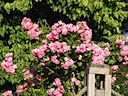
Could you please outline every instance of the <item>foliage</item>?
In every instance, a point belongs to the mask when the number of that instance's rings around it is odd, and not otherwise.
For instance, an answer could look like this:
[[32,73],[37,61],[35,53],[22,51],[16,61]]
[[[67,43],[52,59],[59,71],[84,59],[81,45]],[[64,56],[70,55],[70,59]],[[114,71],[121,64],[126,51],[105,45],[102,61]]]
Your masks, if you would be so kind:
[[[46,18],[41,14],[39,18],[35,16],[40,13],[36,10],[37,14],[30,13],[30,11],[35,9],[35,5],[41,4],[46,1],[40,0],[2,0],[0,3],[0,61],[0,65],[4,59],[6,54],[10,52],[13,53],[13,61],[17,66],[15,74],[11,74],[7,72],[0,66],[0,95],[7,90],[12,90],[14,96],[17,95],[16,92],[17,87],[26,83],[29,83],[29,91],[24,91],[19,95],[24,96],[47,96],[47,90],[53,87],[52,81],[58,76],[61,80],[65,90],[65,96],[69,96],[73,95],[73,90],[75,90],[75,93],[79,92],[84,86],[84,78],[86,66],[92,62],[92,52],[78,53],[75,52],[75,48],[81,44],[78,39],[79,35],[76,33],[70,33],[66,36],[60,35],[59,42],[65,42],[71,46],[71,50],[66,53],[62,55],[55,53],[47,53],[44,57],[39,59],[35,59],[32,53],[32,49],[39,48],[42,43],[42,40],[46,39],[46,35],[51,32],[51,28],[47,22]],[[128,16],[127,10],[125,12],[126,3],[120,1],[114,0],[107,0],[109,1],[101,0],[62,0],[46,0],[49,5],[45,5],[46,7],[50,5],[53,10],[57,12],[58,11],[57,15],[61,15],[59,14],[62,13],[67,16],[71,20],[76,23],[80,20],[86,20],[93,33],[93,37],[90,43],[99,45],[102,49],[106,47],[106,42],[109,42],[110,46],[109,48],[110,54],[106,59],[105,57],[105,63],[111,66],[115,65],[119,65],[119,70],[111,76],[116,76],[117,80],[113,86],[113,88],[123,96],[125,96],[127,92],[127,86],[126,86],[128,78],[126,78],[127,70],[127,65],[123,65],[122,63],[124,60],[120,53],[120,48],[117,48],[117,44],[115,44],[116,39],[120,39],[124,38],[122,34],[117,34],[117,31],[122,27],[122,23]],[[39,28],[43,33],[39,36],[39,40],[33,40],[28,36],[27,31],[24,31],[21,26],[21,21],[25,15],[29,17],[33,16],[32,22],[36,21],[39,26]],[[57,55],[59,60],[61,64],[57,66],[51,61],[47,62],[45,66],[40,66],[40,62],[44,60],[47,56],[51,58],[53,55]],[[70,68],[66,71],[62,66],[64,61],[64,57],[69,57],[74,60],[75,64]],[[24,70],[29,70],[32,74],[33,68],[35,75],[31,78],[24,80]],[[71,83],[71,78],[74,77],[81,81],[81,85],[77,86],[73,83]],[[34,83],[30,83],[31,80],[39,81],[34,87]],[[42,76],[43,79],[40,80],[36,79],[38,76]],[[82,55],[82,60],[78,60],[79,55]],[[37,10],[45,8],[44,6],[40,6],[44,8],[37,9]],[[52,42],[49,39],[48,43]],[[72,88],[73,85],[75,89]],[[52,15],[54,14],[49,14]],[[69,22],[71,21],[66,21]]]

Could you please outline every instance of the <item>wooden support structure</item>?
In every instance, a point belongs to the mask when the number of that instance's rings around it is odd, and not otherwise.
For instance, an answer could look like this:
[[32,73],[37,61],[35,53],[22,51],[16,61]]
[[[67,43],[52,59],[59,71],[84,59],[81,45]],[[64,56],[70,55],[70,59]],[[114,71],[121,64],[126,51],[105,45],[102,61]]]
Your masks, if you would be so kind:
[[[86,71],[85,80],[85,87],[82,87],[84,88],[80,90],[79,93],[78,93],[75,95],[73,96],[84,96],[82,95],[87,96],[111,96],[112,93],[114,96],[121,96],[121,95],[112,89],[111,88],[111,74],[109,66],[104,64],[105,65],[92,64],[91,65],[87,67]],[[96,88],[95,83],[96,79],[95,79],[97,74],[100,75],[101,79],[100,77],[100,87],[98,88]],[[87,90],[87,94],[85,94],[86,92]]]
[[[88,66],[86,71],[87,75],[87,96],[111,96],[111,77],[110,70],[109,66],[104,64],[105,65],[102,65],[98,64],[100,65],[96,64],[90,64],[92,65]],[[95,85],[96,81],[95,83],[96,79],[95,81],[96,75],[99,75],[101,77],[100,80],[100,87],[98,88],[97,89]]]

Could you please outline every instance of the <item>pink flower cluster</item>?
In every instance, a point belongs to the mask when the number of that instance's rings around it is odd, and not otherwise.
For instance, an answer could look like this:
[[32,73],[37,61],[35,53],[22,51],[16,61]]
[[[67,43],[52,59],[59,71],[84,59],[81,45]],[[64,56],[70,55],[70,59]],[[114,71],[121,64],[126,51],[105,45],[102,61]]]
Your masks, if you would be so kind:
[[52,53],[56,53],[56,52],[60,54],[62,54],[68,51],[69,49],[70,51],[70,46],[67,46],[66,42],[62,42],[62,43],[58,41],[54,42],[51,42],[49,45],[49,47]]
[[76,46],[76,48],[75,52],[78,53],[82,53],[87,52],[92,50],[92,44],[88,43],[88,44],[81,43],[83,44],[81,44],[78,46]]
[[25,91],[29,89],[28,87],[28,83],[23,84],[25,85],[19,85],[16,90],[16,93],[19,94],[23,91]]
[[124,60],[123,64],[126,65],[128,64],[128,46],[125,45],[125,41],[120,40],[116,40],[116,44],[118,44],[119,45],[121,49],[120,53],[121,55],[124,59]]
[[12,91],[10,90],[5,91],[2,95],[5,96],[13,96],[12,93]]
[[116,77],[112,77],[111,80],[111,84],[113,85],[115,83],[116,79]]
[[46,38],[47,38],[52,41],[55,41],[59,39],[59,37],[60,33],[65,36],[66,34],[67,36],[68,32],[77,32],[80,36],[80,40],[84,41],[82,42],[86,44],[89,43],[92,37],[92,30],[88,28],[90,27],[87,26],[87,23],[83,21],[82,22],[78,22],[76,25],[76,26],[72,24],[66,24],[61,21],[59,21],[59,22],[54,24],[52,27],[52,32],[47,35]]
[[67,35],[67,34],[70,30],[72,33],[72,31],[76,32],[77,30],[76,26],[75,26],[72,24],[66,24],[61,21],[57,22],[59,23],[55,23],[52,27],[52,29],[51,33],[47,34],[46,38],[47,38],[52,41],[55,41],[59,39],[59,38],[60,33],[62,33],[62,35]]
[[99,45],[93,44],[92,47],[92,52],[93,50],[92,55],[92,61],[93,59],[92,63],[95,64],[104,64],[104,61],[106,57],[110,55],[109,49],[108,45],[107,47],[103,49],[98,46]]
[[77,33],[80,35],[80,40],[82,40],[84,44],[88,44],[91,40],[92,36],[92,30],[88,27],[86,22],[84,21],[80,22],[79,21],[76,25],[78,29]]
[[45,56],[45,51],[47,51],[47,46],[48,48],[47,44],[42,44],[37,50],[37,48],[33,50],[32,49],[32,53],[36,59],[43,58],[41,57]]
[[118,69],[119,68],[118,65],[114,65],[111,67],[112,73],[116,73],[116,72]]
[[74,63],[75,62],[71,59],[67,57],[64,57],[65,63],[63,64],[63,68],[66,69],[67,69],[73,65]]
[[78,80],[75,78],[71,78],[71,82],[75,83],[76,86],[79,86],[80,84],[80,80]]
[[5,59],[1,64],[1,65],[5,70],[5,71],[10,73],[13,74],[15,73],[15,69],[18,67],[14,64],[13,63],[12,58],[13,54],[11,53],[7,53],[5,57]]
[[122,48],[125,46],[125,41],[121,40],[116,40],[115,43],[121,46],[119,47]]
[[57,87],[56,89],[54,88],[52,88],[48,90],[48,94],[51,96],[62,96],[62,93],[63,95],[65,91],[59,78],[57,78],[53,81],[53,85]]
[[39,28],[37,24],[34,24],[32,23],[30,18],[26,18],[25,16],[22,20],[21,24],[23,29],[28,31],[28,35],[33,39],[37,39],[35,40],[39,39],[39,35],[41,34],[41,30],[40,32]]
[[52,56],[51,60],[54,64],[59,65],[60,63],[60,62],[57,58],[57,56]]

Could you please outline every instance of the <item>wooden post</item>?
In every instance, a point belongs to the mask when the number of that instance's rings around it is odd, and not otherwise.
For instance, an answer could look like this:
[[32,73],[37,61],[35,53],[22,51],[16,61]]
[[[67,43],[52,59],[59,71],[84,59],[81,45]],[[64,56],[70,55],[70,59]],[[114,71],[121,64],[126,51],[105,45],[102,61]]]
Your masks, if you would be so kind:
[[88,78],[87,89],[87,96],[95,96],[95,74],[88,74]]
[[105,75],[105,96],[111,96],[111,75]]

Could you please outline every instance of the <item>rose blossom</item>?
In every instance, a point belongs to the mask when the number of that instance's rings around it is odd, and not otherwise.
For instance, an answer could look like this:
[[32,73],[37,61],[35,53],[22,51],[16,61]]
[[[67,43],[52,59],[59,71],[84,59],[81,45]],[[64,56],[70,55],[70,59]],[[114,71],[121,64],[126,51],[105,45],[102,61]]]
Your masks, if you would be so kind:
[[60,63],[60,62],[57,58],[57,56],[52,56],[51,61],[57,65],[61,64]]
[[23,84],[25,85],[19,85],[16,90],[16,93],[19,94],[23,91],[25,91],[29,89],[28,87],[28,83]]
[[119,68],[118,65],[113,65],[111,68],[112,72],[115,73],[118,69]]
[[62,96],[62,92],[61,94],[58,90],[56,90],[53,92],[53,96]]
[[41,67],[42,66],[45,66],[45,63],[44,62],[40,62]]
[[57,86],[57,87],[61,86],[62,83],[61,82],[59,78],[56,78],[53,83],[53,85]]
[[79,86],[80,85],[80,81],[78,80],[76,80],[75,83],[76,86]]
[[64,70],[65,69],[68,69],[70,67],[74,64],[74,61],[71,59],[67,57],[64,58],[65,62],[63,65]]
[[63,94],[64,94],[65,91],[62,85],[58,87],[57,90]]
[[21,24],[23,29],[28,31],[28,34],[31,38],[36,40],[39,39],[39,34],[40,36],[42,32],[40,31],[38,26],[39,25],[35,24],[32,23],[30,18],[28,18],[24,17],[22,20]]
[[1,65],[5,70],[5,71],[10,73],[13,74],[15,73],[15,69],[18,67],[14,64],[13,65],[12,56],[14,54],[10,53],[7,53],[5,57],[5,59],[1,64]]
[[12,91],[8,90],[6,91],[1,95],[6,96],[13,96],[12,93]]
[[115,83],[116,79],[116,77],[112,77],[111,80],[111,84],[113,85]]
[[128,78],[128,74],[126,74],[126,78]]
[[53,93],[55,90],[55,88],[52,88],[48,90],[48,94],[51,95],[53,95]]

